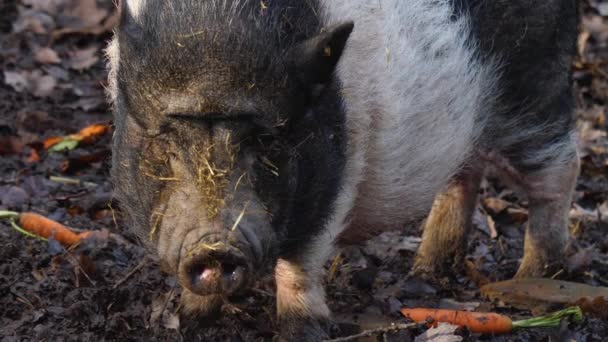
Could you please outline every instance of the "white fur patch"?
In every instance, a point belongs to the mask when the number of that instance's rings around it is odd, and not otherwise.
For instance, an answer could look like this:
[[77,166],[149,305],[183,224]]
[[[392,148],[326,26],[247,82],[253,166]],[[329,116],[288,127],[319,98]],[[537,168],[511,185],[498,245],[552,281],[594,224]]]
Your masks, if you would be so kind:
[[470,155],[482,131],[484,114],[489,111],[495,91],[495,67],[482,65],[475,57],[475,47],[468,43],[470,36],[467,18],[452,19],[452,7],[447,0],[430,1],[425,0],[324,0],[321,8],[326,26],[353,19],[355,26],[337,69],[337,74],[343,85],[348,139],[347,161],[343,189],[335,205],[334,216],[325,233],[315,239],[311,253],[306,257],[310,264],[321,265],[332,249],[331,242],[348,224],[345,220],[350,211],[356,223],[380,227],[399,226],[409,220],[426,214],[434,199]]
[[145,5],[146,0],[126,0],[126,4],[129,11],[133,18],[137,19],[141,13],[141,12]]
[[105,54],[107,62],[106,66],[108,71],[108,87],[106,91],[108,98],[111,103],[115,102],[117,95],[117,76],[119,64],[119,44],[118,40],[115,36],[108,44],[107,48],[105,50]]

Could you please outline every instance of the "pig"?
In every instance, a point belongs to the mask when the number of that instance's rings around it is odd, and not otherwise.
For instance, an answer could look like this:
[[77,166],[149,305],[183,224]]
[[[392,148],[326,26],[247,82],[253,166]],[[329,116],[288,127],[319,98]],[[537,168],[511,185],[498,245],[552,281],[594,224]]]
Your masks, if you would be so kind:
[[575,0],[522,0],[500,1],[458,0],[214,0],[125,0],[120,5],[120,21],[107,50],[109,69],[109,97],[113,106],[115,125],[111,175],[127,226],[158,254],[162,269],[175,275],[182,287],[182,308],[185,314],[206,317],[254,283],[265,269],[274,269],[278,322],[282,340],[313,341],[326,339],[330,317],[322,283],[324,262],[336,248],[427,217],[412,275],[431,278],[456,270],[464,253],[481,178],[487,170],[494,170],[504,181],[528,199],[529,211],[523,258],[515,277],[546,276],[560,265],[568,238],[568,212],[579,168],[570,67],[575,52],[577,9]]

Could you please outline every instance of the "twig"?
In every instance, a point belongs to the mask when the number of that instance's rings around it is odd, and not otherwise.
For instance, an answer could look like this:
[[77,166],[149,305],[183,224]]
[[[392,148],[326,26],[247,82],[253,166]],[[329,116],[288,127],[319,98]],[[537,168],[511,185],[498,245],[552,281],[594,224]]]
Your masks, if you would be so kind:
[[56,176],[51,176],[50,175],[49,180],[53,182],[64,184],[76,185],[88,187],[96,187],[99,186],[95,183],[80,180],[80,179]]
[[389,326],[372,329],[362,331],[361,333],[344,337],[333,339],[328,340],[324,340],[324,342],[336,342],[353,341],[363,337],[368,337],[381,334],[399,332],[397,331],[405,330],[427,324],[425,321],[421,323],[394,323]]
[[113,285],[113,289],[117,288],[125,282],[138,271],[142,268],[144,267],[147,262],[147,257],[144,257],[142,261],[136,266],[127,274]]

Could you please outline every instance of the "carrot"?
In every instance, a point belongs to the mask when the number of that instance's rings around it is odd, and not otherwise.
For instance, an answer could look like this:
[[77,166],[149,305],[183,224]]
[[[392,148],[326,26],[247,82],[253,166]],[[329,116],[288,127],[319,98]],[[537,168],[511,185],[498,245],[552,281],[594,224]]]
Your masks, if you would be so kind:
[[77,133],[71,136],[73,139],[81,141],[82,140],[92,140],[107,133],[109,130],[109,126],[104,124],[93,124],[82,129]]
[[93,124],[83,128],[77,133],[61,137],[51,137],[46,139],[43,144],[45,149],[51,152],[56,152],[64,150],[70,150],[76,148],[81,142],[89,144],[95,142],[100,136],[104,135],[109,131],[110,127],[105,124]]
[[523,320],[513,321],[507,316],[496,313],[488,313],[441,309],[415,308],[405,308],[401,309],[402,314],[408,318],[416,322],[421,322],[430,321],[435,327],[439,321],[465,327],[473,333],[498,334],[504,334],[512,332],[514,329],[538,327],[551,327],[558,326],[562,318],[573,315],[577,321],[582,319],[582,313],[579,307],[571,307],[544,316]]
[[[8,218],[12,219],[12,224],[15,229],[29,236],[36,237],[46,240],[51,237],[63,245],[67,247],[71,246],[79,242],[84,238],[88,237],[93,233],[90,231],[86,231],[81,233],[77,233],[71,230],[70,228],[55,221],[38,214],[31,212],[19,213],[7,211],[0,211],[0,218]],[[18,218],[18,222],[14,221]]]
[[444,322],[460,326],[466,326],[471,332],[482,333],[504,334],[512,331],[512,321],[509,317],[495,313],[485,313],[462,311],[457,310],[437,309],[415,308],[409,309],[404,307],[401,311],[405,316],[416,322],[423,322],[429,320],[435,325],[439,322]]

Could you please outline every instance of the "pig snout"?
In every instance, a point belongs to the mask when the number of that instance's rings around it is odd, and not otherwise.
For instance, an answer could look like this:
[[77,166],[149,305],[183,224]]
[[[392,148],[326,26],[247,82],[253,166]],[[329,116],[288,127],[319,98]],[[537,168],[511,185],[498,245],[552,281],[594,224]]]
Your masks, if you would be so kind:
[[249,281],[252,271],[251,256],[246,253],[239,248],[220,242],[200,242],[190,249],[185,257],[180,261],[179,270],[179,277],[180,283],[194,293],[201,295],[220,294],[229,296],[242,290]]

